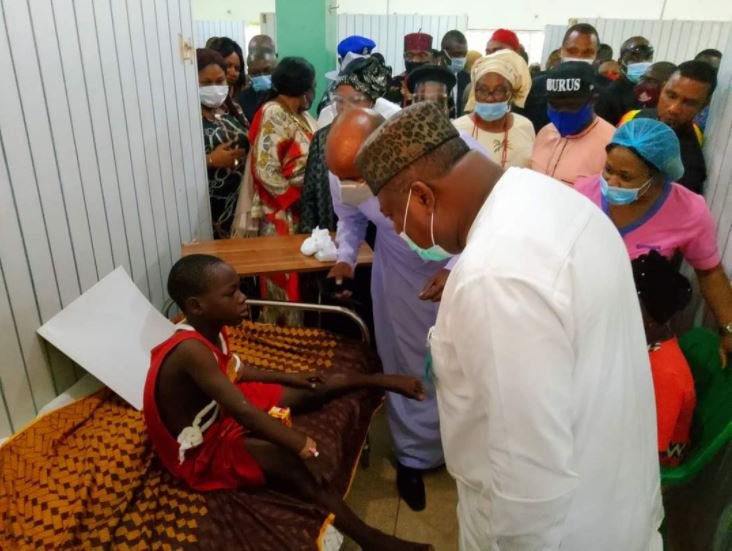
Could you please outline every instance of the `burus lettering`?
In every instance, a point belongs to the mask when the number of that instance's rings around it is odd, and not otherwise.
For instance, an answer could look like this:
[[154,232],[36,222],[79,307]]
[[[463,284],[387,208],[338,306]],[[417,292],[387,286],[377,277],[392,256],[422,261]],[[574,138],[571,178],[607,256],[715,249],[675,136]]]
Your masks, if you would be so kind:
[[573,78],[571,79],[547,79],[547,92],[577,92],[581,90],[581,78]]

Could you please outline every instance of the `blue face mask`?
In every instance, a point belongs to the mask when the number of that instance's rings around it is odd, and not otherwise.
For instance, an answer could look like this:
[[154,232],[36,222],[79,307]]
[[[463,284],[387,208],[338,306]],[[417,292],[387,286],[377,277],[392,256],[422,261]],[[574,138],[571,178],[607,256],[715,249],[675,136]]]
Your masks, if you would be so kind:
[[559,111],[549,106],[547,108],[548,117],[554,125],[562,137],[571,136],[578,134],[589,125],[592,120],[594,113],[592,104],[589,102],[577,112],[567,112]]
[[271,89],[272,85],[272,76],[268,74],[266,75],[258,75],[251,78],[253,88],[255,92],[260,92],[265,91]]
[[474,110],[474,113],[483,120],[489,122],[499,120],[510,111],[510,105],[508,101],[503,102],[491,103],[476,102]]
[[409,207],[412,191],[410,188],[403,224],[403,229],[399,236],[408,244],[410,249],[418,255],[423,261],[442,261],[454,256],[435,243],[433,230],[434,216],[434,211],[432,212],[430,226],[432,245],[429,249],[423,249],[416,244],[406,233],[406,225]]
[[652,62],[639,62],[626,65],[626,75],[628,79],[633,83],[637,84],[645,73],[648,68],[652,65]]
[[623,188],[610,186],[602,174],[600,178],[601,193],[606,202],[611,205],[627,205],[636,201],[645,193],[652,183],[651,177],[638,188]]
[[464,70],[466,63],[466,59],[467,58],[463,57],[458,58],[450,58],[450,68],[453,73],[458,73]]

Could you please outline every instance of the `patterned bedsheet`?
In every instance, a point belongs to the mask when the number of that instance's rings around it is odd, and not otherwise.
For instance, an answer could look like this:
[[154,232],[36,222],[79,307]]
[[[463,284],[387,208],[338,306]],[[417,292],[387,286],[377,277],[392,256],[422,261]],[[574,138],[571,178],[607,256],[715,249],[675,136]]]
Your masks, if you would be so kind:
[[[327,512],[283,494],[266,489],[221,491],[202,494],[185,489],[162,469],[148,444],[142,414],[105,388],[95,394],[41,417],[0,448],[0,549],[191,549],[271,551],[319,549],[319,541],[329,521]],[[320,330],[283,328],[247,323],[230,330],[231,346],[244,362],[263,368],[296,371],[316,369],[368,372],[380,369],[378,359],[370,349]],[[319,411],[294,417],[295,425],[318,441],[319,449],[334,461],[333,483],[345,495],[352,479],[373,413],[382,404],[382,393],[361,390],[330,402]]]

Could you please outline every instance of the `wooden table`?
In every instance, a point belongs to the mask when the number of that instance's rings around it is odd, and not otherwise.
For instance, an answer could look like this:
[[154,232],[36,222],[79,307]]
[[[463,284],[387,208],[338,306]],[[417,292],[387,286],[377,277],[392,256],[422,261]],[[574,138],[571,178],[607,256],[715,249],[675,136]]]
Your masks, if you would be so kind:
[[[243,277],[282,272],[311,272],[327,270],[335,263],[320,262],[313,257],[308,257],[300,253],[300,248],[307,235],[280,236],[226,239],[196,242],[182,245],[182,256],[194,254],[209,254],[220,258],[233,266],[239,275]],[[373,250],[364,242],[361,246],[358,257],[358,265],[370,265],[373,261]]]

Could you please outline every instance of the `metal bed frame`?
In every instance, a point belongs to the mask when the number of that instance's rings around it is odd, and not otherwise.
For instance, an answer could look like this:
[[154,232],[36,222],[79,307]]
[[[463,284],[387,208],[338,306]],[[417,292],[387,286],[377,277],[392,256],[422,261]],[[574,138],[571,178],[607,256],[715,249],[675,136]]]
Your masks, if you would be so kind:
[[[357,313],[347,308],[338,306],[308,303],[252,299],[247,299],[246,304],[251,307],[252,306],[259,308],[266,307],[274,307],[288,309],[340,315],[349,318],[360,330],[362,344],[371,345],[371,336],[367,325]],[[169,298],[164,304],[162,310],[163,315],[169,319],[171,310],[175,303]]]

